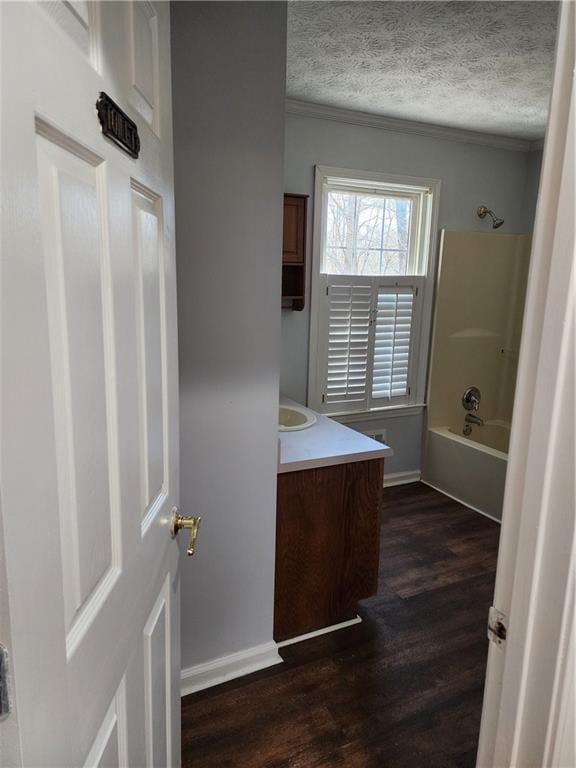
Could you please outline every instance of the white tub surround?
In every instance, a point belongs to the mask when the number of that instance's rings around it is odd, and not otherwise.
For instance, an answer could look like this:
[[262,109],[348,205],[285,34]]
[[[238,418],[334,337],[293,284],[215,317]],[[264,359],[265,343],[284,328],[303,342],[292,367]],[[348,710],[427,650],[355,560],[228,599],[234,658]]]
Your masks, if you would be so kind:
[[[312,411],[316,417],[316,422],[310,427],[301,431],[279,433],[279,458],[278,473],[283,473],[382,458],[393,456],[393,450],[389,446],[374,440],[327,417]],[[281,398],[280,405],[299,405],[286,398]]]
[[509,450],[510,433],[511,427],[510,423],[502,420],[487,420],[481,425],[470,425],[471,431],[469,435],[464,435],[462,427],[458,428],[449,428],[450,432],[466,443],[471,442],[479,444],[503,454],[506,458]]
[[425,447],[422,481],[471,508],[497,521],[502,519],[502,502],[506,477],[508,454],[456,433],[447,427],[435,427],[428,430]]
[[[529,266],[531,238],[526,235],[451,231],[443,230],[442,237],[429,382],[427,418],[428,430],[425,439],[422,480],[473,508],[497,520],[501,520],[518,357],[521,335],[525,292]],[[472,385],[480,391],[478,416],[484,424],[466,423],[469,412],[463,405],[463,396]]]

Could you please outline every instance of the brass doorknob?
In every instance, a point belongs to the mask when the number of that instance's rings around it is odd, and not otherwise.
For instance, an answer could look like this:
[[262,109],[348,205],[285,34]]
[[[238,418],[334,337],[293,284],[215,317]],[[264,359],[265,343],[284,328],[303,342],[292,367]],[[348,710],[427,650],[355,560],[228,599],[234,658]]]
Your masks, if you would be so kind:
[[175,507],[172,511],[170,523],[170,529],[172,538],[175,538],[178,533],[181,529],[186,529],[190,530],[190,536],[187,551],[187,555],[190,556],[194,555],[199,528],[201,521],[201,517],[187,517],[179,514],[179,510]]

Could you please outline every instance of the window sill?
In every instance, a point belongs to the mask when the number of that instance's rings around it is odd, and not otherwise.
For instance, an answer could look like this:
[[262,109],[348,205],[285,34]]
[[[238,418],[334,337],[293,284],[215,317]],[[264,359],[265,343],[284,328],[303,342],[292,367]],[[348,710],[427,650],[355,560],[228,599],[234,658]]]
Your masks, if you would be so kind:
[[322,414],[341,423],[353,423],[367,421],[373,421],[382,418],[404,417],[421,414],[426,406],[425,402],[420,404],[413,404],[394,406],[353,413],[324,413]]

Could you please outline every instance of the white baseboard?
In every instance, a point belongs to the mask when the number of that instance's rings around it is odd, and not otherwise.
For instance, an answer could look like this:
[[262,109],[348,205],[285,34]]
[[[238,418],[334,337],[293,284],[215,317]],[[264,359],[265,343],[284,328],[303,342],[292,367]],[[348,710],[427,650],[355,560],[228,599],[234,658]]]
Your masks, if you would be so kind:
[[278,645],[272,641],[251,648],[190,667],[181,670],[181,697],[254,672],[282,662],[283,661],[278,652]]
[[399,485],[412,483],[420,481],[421,477],[421,470],[416,470],[414,471],[408,471],[389,474],[384,473],[384,487],[389,487]]
[[348,627],[349,627],[362,622],[361,617],[357,615],[355,618],[350,620],[333,625],[311,632],[282,641],[278,643],[278,647],[280,648],[307,640]]
[[484,516],[489,519],[499,524],[501,524],[502,521],[494,516],[478,508],[455,496],[425,480],[421,478],[421,482],[464,506],[477,513]]

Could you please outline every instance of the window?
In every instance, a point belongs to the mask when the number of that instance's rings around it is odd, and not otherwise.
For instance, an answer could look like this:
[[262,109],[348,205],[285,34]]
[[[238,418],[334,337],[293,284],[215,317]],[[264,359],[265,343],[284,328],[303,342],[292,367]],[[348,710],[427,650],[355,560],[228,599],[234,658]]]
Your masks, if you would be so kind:
[[356,192],[329,188],[327,192],[326,237],[324,250],[323,271],[330,274],[363,275],[405,275],[411,271],[414,249],[410,249],[411,240],[412,206],[412,200],[407,197],[391,197],[381,194]]
[[428,331],[431,306],[430,274],[433,260],[429,259],[433,216],[436,206],[439,181],[387,178],[377,174],[361,174],[317,167],[316,205],[309,390],[310,405],[325,413],[363,412],[423,403],[428,338],[422,338],[424,325]]

